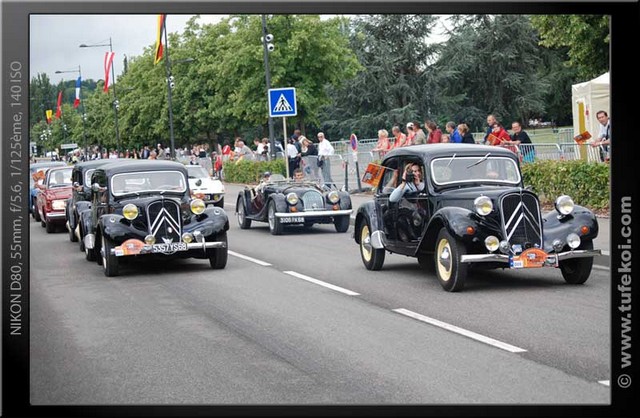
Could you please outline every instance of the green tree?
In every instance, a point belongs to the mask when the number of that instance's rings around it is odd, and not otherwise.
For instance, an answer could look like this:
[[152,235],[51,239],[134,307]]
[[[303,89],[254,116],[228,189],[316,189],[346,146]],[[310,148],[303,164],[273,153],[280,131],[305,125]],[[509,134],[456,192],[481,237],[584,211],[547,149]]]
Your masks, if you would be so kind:
[[539,72],[542,63],[536,34],[527,16],[501,15],[495,16],[478,15],[474,16],[456,16],[452,17],[453,29],[450,37],[440,50],[438,61],[433,65],[436,102],[434,116],[441,123],[450,120],[467,123],[473,130],[483,130],[487,113],[493,113],[508,126],[511,121],[520,120],[526,123],[530,117],[542,114],[545,110],[544,95],[548,88],[548,84]]
[[413,120],[426,113],[434,101],[430,89],[427,63],[433,56],[436,46],[425,43],[435,25],[437,18],[430,15],[372,15],[354,18],[348,30],[351,48],[357,55],[361,68],[356,77],[346,81],[343,86],[331,86],[330,91],[333,98],[331,105],[325,108],[323,129],[327,131],[331,138],[346,137],[353,131],[364,137],[375,137],[378,129]]
[[609,70],[610,17],[605,15],[536,15],[531,18],[533,24],[540,34],[540,45],[551,48],[568,47],[567,53],[568,59],[566,64],[577,69],[577,74],[582,80],[596,77]]

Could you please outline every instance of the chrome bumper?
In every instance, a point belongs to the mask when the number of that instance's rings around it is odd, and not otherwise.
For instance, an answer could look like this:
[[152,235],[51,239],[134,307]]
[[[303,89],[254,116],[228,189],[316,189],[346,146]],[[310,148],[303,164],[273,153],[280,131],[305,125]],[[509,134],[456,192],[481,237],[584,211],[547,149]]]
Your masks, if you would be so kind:
[[[510,260],[509,255],[491,253],[493,254],[482,254],[462,255],[460,262],[463,263],[498,262],[509,264]],[[601,250],[574,250],[558,253],[549,253],[547,257],[556,257],[557,261],[561,261],[574,258],[578,258],[593,257],[601,255]]]
[[351,209],[344,210],[334,210],[312,211],[301,212],[287,213],[275,213],[276,218],[280,218],[309,217],[323,217],[336,216],[349,215],[354,211]]

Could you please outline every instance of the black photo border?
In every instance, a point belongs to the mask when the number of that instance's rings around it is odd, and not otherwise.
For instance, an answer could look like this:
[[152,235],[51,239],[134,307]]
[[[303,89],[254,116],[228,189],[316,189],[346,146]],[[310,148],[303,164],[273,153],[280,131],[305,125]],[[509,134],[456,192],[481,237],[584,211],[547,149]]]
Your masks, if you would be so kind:
[[[638,103],[637,69],[628,60],[637,53],[637,34],[640,14],[637,1],[578,1],[570,2],[478,1],[454,2],[419,0],[404,2],[369,0],[333,1],[201,1],[181,2],[164,0],[127,2],[123,1],[32,1],[2,0],[2,116],[1,153],[2,223],[0,227],[2,238],[2,387],[0,410],[2,416],[199,416],[230,415],[317,416],[321,415],[404,416],[574,416],[584,417],[631,416],[635,398],[638,375],[633,356],[638,325],[625,334],[631,338],[622,344],[621,315],[632,319],[633,305],[624,311],[621,306],[630,300],[618,287],[630,280],[630,294],[636,295],[639,284],[632,286],[633,264],[627,264],[627,259],[637,255],[637,245],[627,250],[628,239],[633,240],[631,216],[627,211],[637,199],[638,183],[633,172],[636,160],[631,143],[640,141],[637,136]],[[611,405],[417,405],[395,406],[378,405],[332,406],[210,406],[204,405],[168,406],[30,406],[29,333],[29,217],[26,202],[28,178],[29,130],[29,14],[42,14],[219,14],[242,13],[296,14],[311,13],[337,14],[388,13],[465,14],[606,14],[611,16],[611,38],[610,57],[612,134],[616,139],[611,149],[611,264]],[[625,368],[621,358],[627,348],[632,364]],[[19,336],[10,333],[19,320],[22,332]]]

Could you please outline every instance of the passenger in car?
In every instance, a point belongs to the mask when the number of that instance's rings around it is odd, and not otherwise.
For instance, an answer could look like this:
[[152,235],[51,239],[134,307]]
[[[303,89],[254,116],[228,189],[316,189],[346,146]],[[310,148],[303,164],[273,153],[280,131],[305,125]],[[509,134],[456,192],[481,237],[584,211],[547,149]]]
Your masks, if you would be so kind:
[[402,177],[402,181],[391,194],[389,197],[389,202],[399,202],[404,195],[408,193],[415,193],[423,191],[426,188],[422,178],[422,171],[420,165],[416,163],[408,163],[405,167]]

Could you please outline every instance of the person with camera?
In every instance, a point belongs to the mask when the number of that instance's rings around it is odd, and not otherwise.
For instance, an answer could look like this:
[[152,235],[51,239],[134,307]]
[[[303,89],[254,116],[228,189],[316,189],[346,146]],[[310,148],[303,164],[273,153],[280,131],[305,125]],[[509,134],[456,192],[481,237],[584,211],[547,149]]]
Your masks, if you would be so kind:
[[425,188],[425,184],[422,179],[422,173],[420,165],[416,163],[408,163],[406,166],[402,176],[402,181],[389,196],[389,202],[399,202],[404,195],[408,193],[415,193],[423,191]]

